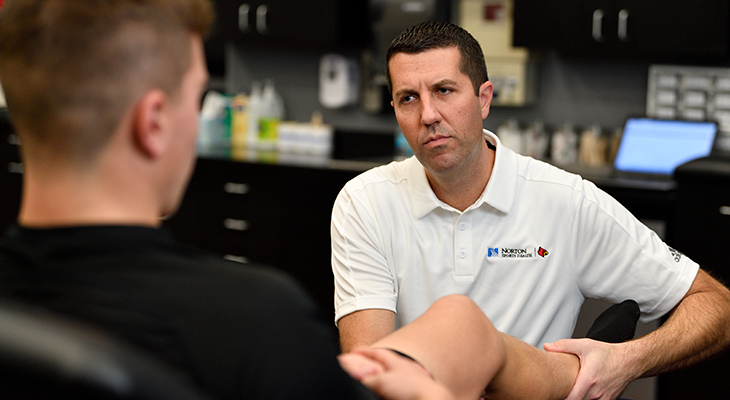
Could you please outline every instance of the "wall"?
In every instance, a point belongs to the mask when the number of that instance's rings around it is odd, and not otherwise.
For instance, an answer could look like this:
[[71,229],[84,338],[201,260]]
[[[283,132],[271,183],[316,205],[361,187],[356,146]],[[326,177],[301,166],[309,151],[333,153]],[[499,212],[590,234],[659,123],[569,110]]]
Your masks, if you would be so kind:
[[320,105],[318,98],[319,61],[323,53],[300,51],[286,51],[244,49],[228,45],[226,49],[226,73],[225,88],[227,92],[240,91],[250,93],[252,81],[259,80],[272,79],[284,100],[287,120],[308,121],[313,111],[318,110],[323,113],[325,122],[332,124],[338,129],[383,132],[392,133],[397,124],[391,110],[378,115],[368,115],[356,107],[337,110],[326,109]]
[[[566,121],[571,121],[577,127],[598,123],[610,130],[621,126],[627,116],[645,113],[648,63],[624,61],[582,60],[562,58],[553,52],[537,57],[537,98],[534,104],[523,107],[493,107],[484,124],[485,128],[494,130],[508,118],[514,117],[523,124],[542,118],[548,128],[555,127]],[[370,115],[355,107],[342,110],[327,110],[320,105],[318,99],[318,76],[319,60],[323,53],[243,49],[227,45],[227,72],[224,90],[249,92],[253,80],[273,79],[284,100],[288,120],[308,121],[314,110],[322,110],[326,121],[341,129],[391,133],[397,126],[389,104],[380,115]]]
[[547,126],[556,126],[566,121],[571,121],[576,126],[585,126],[596,123],[610,129],[622,126],[626,116],[645,114],[647,81],[649,64],[639,62],[595,60],[579,60],[562,58],[554,53],[547,53],[536,58],[538,63],[537,82],[537,99],[533,105],[518,108],[502,107],[494,107],[484,124],[487,129],[494,129],[507,118],[514,117],[524,123],[541,118]]

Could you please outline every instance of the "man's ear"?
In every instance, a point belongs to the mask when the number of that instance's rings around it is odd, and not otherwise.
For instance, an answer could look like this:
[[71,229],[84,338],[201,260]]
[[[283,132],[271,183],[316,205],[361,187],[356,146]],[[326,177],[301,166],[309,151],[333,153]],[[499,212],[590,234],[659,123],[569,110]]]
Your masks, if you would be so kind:
[[482,119],[487,118],[490,110],[491,101],[493,97],[493,85],[491,81],[486,81],[479,87],[479,97],[481,106],[482,114]]
[[167,138],[168,120],[167,112],[169,104],[169,99],[165,93],[161,90],[156,89],[147,92],[137,104],[134,110],[133,117],[133,130],[134,140],[140,151],[152,158],[158,158],[163,154],[166,147]]

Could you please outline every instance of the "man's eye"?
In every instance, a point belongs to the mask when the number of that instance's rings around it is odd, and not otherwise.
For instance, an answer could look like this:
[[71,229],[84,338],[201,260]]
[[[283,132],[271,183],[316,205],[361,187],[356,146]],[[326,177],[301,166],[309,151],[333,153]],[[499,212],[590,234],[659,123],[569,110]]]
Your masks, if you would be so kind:
[[447,94],[451,92],[451,89],[447,88],[439,88],[438,91],[441,94]]
[[411,102],[414,98],[414,96],[408,95],[407,96],[403,96],[400,101],[401,104],[405,104]]

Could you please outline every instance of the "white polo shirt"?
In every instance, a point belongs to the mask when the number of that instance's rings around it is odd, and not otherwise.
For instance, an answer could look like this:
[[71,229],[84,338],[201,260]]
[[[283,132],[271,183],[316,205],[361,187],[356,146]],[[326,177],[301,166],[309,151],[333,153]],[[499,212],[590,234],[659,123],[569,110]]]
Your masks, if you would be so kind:
[[471,207],[461,212],[439,200],[431,189],[422,166],[415,157],[375,168],[360,175],[346,184],[336,200],[332,215],[332,265],[335,278],[335,321],[357,310],[378,308],[395,311],[397,328],[420,316],[436,299],[448,294],[465,294],[476,302],[499,330],[536,346],[571,336],[584,297],[618,302],[632,298],[639,303],[644,323],[658,318],[672,309],[686,293],[698,272],[698,264],[670,248],[615,200],[591,183],[546,163],[516,154],[502,145],[494,134],[485,130],[485,137],[497,147],[494,169],[485,191]]

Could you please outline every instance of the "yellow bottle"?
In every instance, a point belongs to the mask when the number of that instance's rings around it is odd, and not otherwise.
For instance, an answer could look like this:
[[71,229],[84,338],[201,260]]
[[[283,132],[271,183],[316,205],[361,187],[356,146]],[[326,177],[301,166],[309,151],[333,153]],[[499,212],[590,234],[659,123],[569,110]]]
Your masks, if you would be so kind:
[[238,94],[232,99],[231,114],[231,146],[235,149],[245,148],[247,146],[248,124],[248,97],[244,94]]

